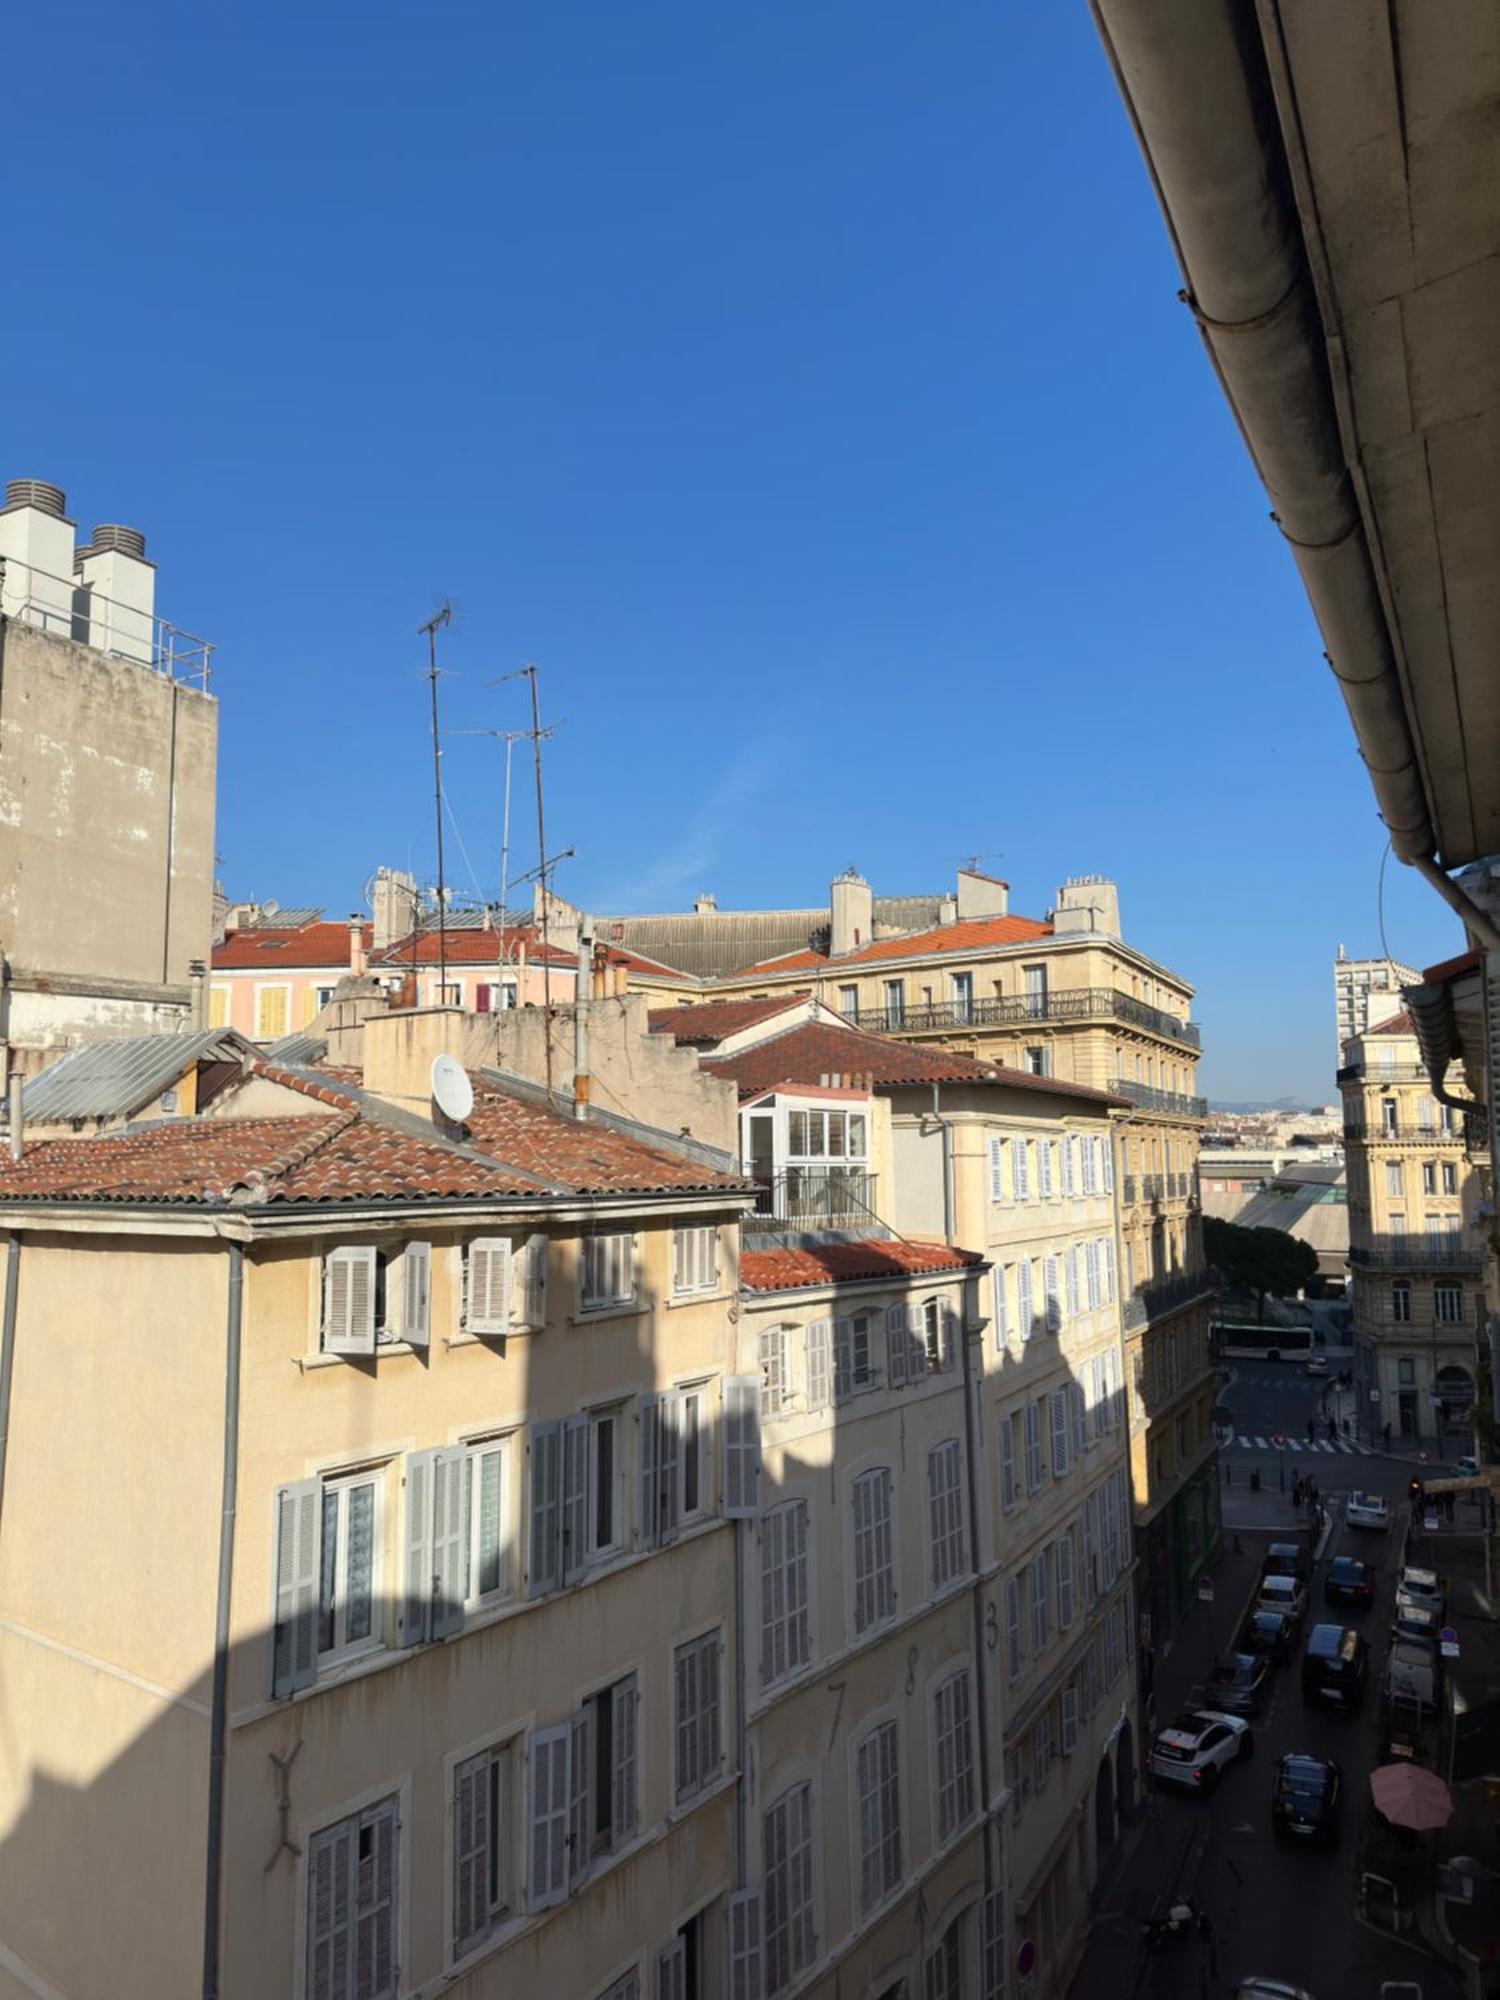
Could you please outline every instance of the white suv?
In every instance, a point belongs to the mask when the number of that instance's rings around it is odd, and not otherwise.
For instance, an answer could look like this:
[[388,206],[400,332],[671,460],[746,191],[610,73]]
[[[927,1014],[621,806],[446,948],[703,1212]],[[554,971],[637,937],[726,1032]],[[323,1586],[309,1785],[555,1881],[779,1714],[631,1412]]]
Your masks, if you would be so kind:
[[1225,1767],[1251,1754],[1254,1739],[1249,1725],[1243,1718],[1211,1710],[1191,1710],[1178,1714],[1167,1728],[1161,1731],[1153,1744],[1149,1766],[1152,1779],[1199,1791],[1212,1790]]

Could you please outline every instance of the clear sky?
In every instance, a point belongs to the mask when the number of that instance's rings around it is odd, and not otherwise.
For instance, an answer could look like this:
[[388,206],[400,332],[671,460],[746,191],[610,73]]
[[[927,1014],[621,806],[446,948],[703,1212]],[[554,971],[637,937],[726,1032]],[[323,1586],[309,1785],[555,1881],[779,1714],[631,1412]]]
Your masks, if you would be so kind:
[[[696,0],[541,0],[378,8],[270,0],[256,8],[85,5],[20,12],[6,30],[7,155],[27,168],[7,204],[1,474],[59,482],[83,531],[106,519],[146,530],[164,615],[218,643],[221,874],[231,893],[351,909],[376,863],[434,865],[421,622],[446,593],[460,605],[442,696],[452,730],[521,727],[521,689],[485,683],[532,658],[557,735],[546,748],[548,846],[576,848],[558,887],[593,909],[814,902],[850,861],[886,893],[932,889],[970,852],[1013,882],[1013,907],[1040,913],[1069,873],[1115,876],[1129,938],[1196,982],[1213,1096],[1332,1096],[1332,951],[1378,951],[1377,879],[1384,838],[1312,620],[1183,307],[1160,219],[1082,0],[795,0],[732,8]],[[492,742],[454,735],[445,746],[457,887],[496,892],[500,761]],[[1460,947],[1455,920],[1394,862],[1384,896],[1390,951],[1418,966]],[[535,864],[529,793],[517,792],[518,867]]]

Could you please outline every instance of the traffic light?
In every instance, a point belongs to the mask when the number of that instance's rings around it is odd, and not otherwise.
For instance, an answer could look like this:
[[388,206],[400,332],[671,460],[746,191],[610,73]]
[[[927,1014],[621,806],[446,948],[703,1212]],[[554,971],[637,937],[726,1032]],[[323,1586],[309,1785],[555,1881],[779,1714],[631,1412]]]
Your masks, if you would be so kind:
[[1408,1491],[1410,1501],[1414,1509],[1421,1506],[1424,1490],[1422,1480],[1414,1475],[1409,1482]]

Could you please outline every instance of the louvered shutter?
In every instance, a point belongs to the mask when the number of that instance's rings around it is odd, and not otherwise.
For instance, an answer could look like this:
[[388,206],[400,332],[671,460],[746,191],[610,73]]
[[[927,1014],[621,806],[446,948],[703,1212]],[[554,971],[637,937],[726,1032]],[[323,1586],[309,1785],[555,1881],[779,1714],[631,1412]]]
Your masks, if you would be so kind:
[[467,1507],[466,1452],[458,1448],[433,1453],[433,1573],[435,1581],[431,1628],[433,1638],[445,1637],[463,1628],[464,1606],[468,1593],[469,1524]]
[[569,1780],[569,1725],[534,1731],[529,1748],[530,1798],[528,1820],[528,1901],[533,1912],[561,1903],[568,1891],[570,1791]]
[[1063,1690],[1061,1698],[1061,1749],[1064,1754],[1071,1754],[1076,1747],[1079,1730],[1078,1699],[1077,1692],[1071,1685]]
[[1114,1189],[1113,1144],[1111,1139],[1107,1138],[1101,1141],[1102,1152],[1104,1192],[1112,1193]]
[[475,1238],[468,1246],[467,1259],[468,1282],[466,1324],[468,1332],[476,1334],[504,1335],[509,1327],[512,1275],[511,1244],[507,1238]]
[[655,2000],[688,2000],[686,1942],[680,1937],[657,1954],[656,1969]]
[[724,1377],[721,1382],[722,1416],[724,1447],[724,1513],[727,1518],[752,1518],[758,1513],[760,1472],[759,1379],[754,1377]]
[[853,1320],[851,1315],[839,1315],[832,1321],[833,1339],[834,1401],[842,1401],[852,1394],[854,1385]]
[[925,1339],[923,1313],[921,1307],[910,1305],[905,1308],[904,1317],[907,1360],[906,1368],[908,1385],[918,1383],[925,1378],[928,1366]]
[[1012,1175],[1014,1196],[1018,1200],[1025,1200],[1029,1198],[1029,1180],[1027,1142],[1021,1139],[1012,1140]]
[[1044,1140],[1038,1143],[1038,1160],[1039,1192],[1042,1198],[1050,1199],[1054,1192],[1053,1152],[1052,1143]]
[[993,1273],[996,1343],[1001,1349],[1007,1344],[1010,1334],[1009,1297],[1009,1267],[997,1263]]
[[328,1252],[325,1258],[325,1282],[323,1350],[340,1354],[374,1354],[375,1346],[376,1249],[372,1246],[342,1246]]
[[941,1310],[940,1321],[940,1364],[945,1371],[953,1369],[957,1359],[959,1320],[956,1311],[950,1306],[944,1305]]
[[1055,1479],[1066,1476],[1070,1463],[1070,1428],[1067,1389],[1059,1388],[1050,1392],[1049,1399],[1052,1468]]
[[680,1525],[682,1509],[682,1469],[683,1451],[682,1398],[679,1393],[662,1395],[657,1404],[657,1418],[659,1433],[659,1489],[656,1512],[658,1538],[664,1542],[674,1539]]
[[1016,1266],[1017,1288],[1017,1312],[1019,1332],[1023,1342],[1031,1338],[1034,1331],[1034,1321],[1032,1287],[1032,1268],[1029,1260],[1024,1259]]
[[547,1312],[547,1283],[550,1240],[545,1233],[534,1233],[528,1237],[525,1252],[525,1323],[539,1331],[545,1327]]
[[886,1310],[887,1342],[887,1372],[889,1387],[903,1386],[907,1378],[907,1350],[905,1308],[899,1304],[892,1304]]
[[1076,1163],[1073,1138],[1069,1137],[1062,1141],[1062,1164],[1064,1195],[1070,1198],[1076,1195],[1077,1187]]
[[999,1427],[1000,1496],[1002,1509],[1008,1511],[1014,1506],[1017,1497],[1013,1423],[1011,1416],[1006,1414],[1000,1418]]
[[1081,1459],[1086,1443],[1085,1403],[1083,1386],[1075,1382],[1069,1385],[1068,1394],[1072,1417],[1072,1442],[1075,1461]]
[[981,2000],[1006,2000],[1007,1954],[1005,1948],[1005,1892],[1001,1889],[991,1890],[984,1898],[981,1913]]
[[746,1890],[730,1896],[727,1902],[728,1952],[728,2000],[763,2000],[762,1902],[760,1890]]
[[1056,1544],[1055,1569],[1059,1627],[1065,1631],[1073,1622],[1074,1608],[1073,1545],[1071,1531],[1063,1534]]
[[405,1341],[412,1346],[427,1347],[430,1343],[430,1245],[424,1242],[407,1243],[402,1259],[403,1301],[401,1332]]
[[1003,1143],[1001,1139],[992,1137],[988,1141],[989,1199],[992,1204],[1002,1203],[1004,1199],[1004,1178]]
[[1106,1237],[1103,1241],[1103,1270],[1106,1302],[1113,1302],[1116,1293],[1115,1274],[1115,1252],[1113,1240]]
[[276,1609],[273,1641],[272,1696],[285,1696],[315,1681],[317,1666],[317,1625],[320,1594],[323,1489],[321,1480],[311,1479],[280,1487],[277,1492],[276,1583]]
[[806,1332],[806,1355],[809,1411],[814,1413],[826,1410],[831,1402],[832,1339],[833,1322],[827,1318],[809,1323]]
[[593,1823],[592,1802],[592,1776],[594,1767],[591,1704],[586,1704],[572,1715],[569,1726],[568,1837],[568,1879],[571,1886],[579,1884],[590,1871]]
[[691,1231],[680,1227],[673,1231],[673,1291],[677,1294],[682,1294],[692,1289]]
[[613,1707],[612,1722],[613,1764],[612,1775],[612,1824],[614,1840],[617,1845],[635,1830],[637,1818],[637,1697],[635,1677],[631,1676],[615,1685],[609,1692]]
[[405,1471],[405,1566],[403,1604],[403,1641],[408,1646],[422,1643],[431,1635],[431,1610],[436,1593],[434,1545],[434,1468],[440,1452],[429,1450],[408,1454]]
[[394,1802],[370,1808],[360,1815],[356,1883],[356,1936],[354,2000],[394,2000],[396,1985],[396,1847],[398,1824]]
[[561,1568],[563,1581],[570,1581],[580,1573],[587,1560],[587,1532],[589,1501],[589,1422],[582,1416],[567,1420],[562,1427]]
[[489,1924],[489,1865],[492,1830],[489,1823],[490,1783],[490,1756],[488,1751],[457,1765],[454,1775],[453,1824],[454,1883],[453,1890],[454,1957],[460,1957],[486,1934]]
[[348,2000],[353,1958],[353,1911],[355,1822],[346,1820],[313,1836],[309,1850],[309,1973],[308,1986],[309,2000]]
[[1013,1679],[1018,1674],[1024,1658],[1024,1651],[1022,1627],[1020,1581],[1016,1575],[1005,1579],[1005,1592],[1008,1672]]
[[535,1596],[557,1587],[560,1580],[561,1527],[561,1424],[554,1422],[533,1427],[530,1440],[529,1547],[529,1593]]
[[642,1546],[651,1547],[658,1542],[661,1530],[659,1514],[661,1448],[661,1430],[658,1401],[654,1395],[644,1394],[639,1398],[638,1421],[640,1483],[640,1538]]
[[1058,1259],[1054,1256],[1046,1256],[1043,1261],[1043,1277],[1046,1329],[1050,1332],[1059,1332],[1062,1322],[1059,1271]]

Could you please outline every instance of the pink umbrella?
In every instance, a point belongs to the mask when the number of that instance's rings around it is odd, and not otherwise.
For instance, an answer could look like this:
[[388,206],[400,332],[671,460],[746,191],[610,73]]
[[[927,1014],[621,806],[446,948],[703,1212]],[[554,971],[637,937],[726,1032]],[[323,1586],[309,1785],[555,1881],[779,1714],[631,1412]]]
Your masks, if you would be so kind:
[[1415,1830],[1434,1829],[1447,1823],[1453,1810],[1451,1796],[1444,1782],[1432,1772],[1414,1764],[1392,1764],[1376,1769],[1371,1778],[1372,1796],[1379,1811],[1391,1824]]

